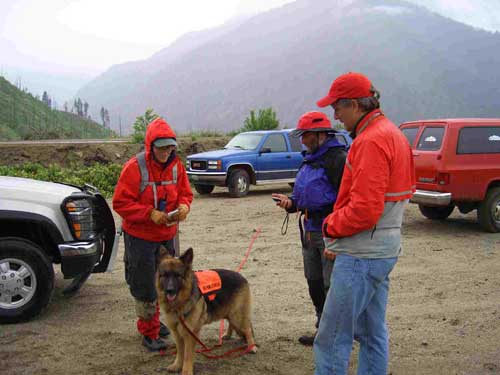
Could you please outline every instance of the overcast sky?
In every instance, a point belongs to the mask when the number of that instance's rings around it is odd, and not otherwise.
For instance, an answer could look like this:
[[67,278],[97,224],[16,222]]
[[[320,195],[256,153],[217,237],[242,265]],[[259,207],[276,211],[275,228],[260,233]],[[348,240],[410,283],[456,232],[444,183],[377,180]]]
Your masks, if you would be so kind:
[[[262,11],[285,4],[294,0],[139,0],[0,0],[0,69],[10,66],[27,67],[37,66],[45,71],[51,71],[55,73],[86,71],[90,75],[94,75],[114,64],[134,60],[147,58],[155,52],[168,45],[181,35],[189,31],[198,30],[220,25],[234,16]],[[500,30],[500,0],[410,0],[433,10],[474,26],[490,30]]]

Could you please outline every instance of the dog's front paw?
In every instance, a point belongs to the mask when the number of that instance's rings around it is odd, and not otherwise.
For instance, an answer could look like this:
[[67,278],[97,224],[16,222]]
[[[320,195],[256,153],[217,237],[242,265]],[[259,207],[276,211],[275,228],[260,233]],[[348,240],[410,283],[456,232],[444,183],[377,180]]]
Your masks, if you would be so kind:
[[169,372],[176,373],[181,371],[182,367],[181,365],[180,365],[176,362],[173,363],[167,367],[167,372]]
[[182,371],[182,375],[193,375],[193,370],[191,369],[183,369]]
[[249,353],[254,354],[258,353],[257,352],[257,347],[255,344],[252,349],[249,350]]

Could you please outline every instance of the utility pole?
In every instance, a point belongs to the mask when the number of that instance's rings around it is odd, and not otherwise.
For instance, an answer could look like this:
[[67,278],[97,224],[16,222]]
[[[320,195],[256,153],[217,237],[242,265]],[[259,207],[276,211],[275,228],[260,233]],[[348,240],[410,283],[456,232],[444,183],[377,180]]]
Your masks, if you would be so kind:
[[121,120],[121,116],[119,116],[119,136],[122,137],[122,131]]

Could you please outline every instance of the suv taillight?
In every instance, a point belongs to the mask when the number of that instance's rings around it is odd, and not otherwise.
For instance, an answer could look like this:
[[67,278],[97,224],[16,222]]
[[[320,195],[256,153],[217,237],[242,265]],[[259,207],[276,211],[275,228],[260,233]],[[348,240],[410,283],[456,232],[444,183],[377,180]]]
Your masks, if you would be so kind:
[[64,206],[64,208],[68,222],[76,239],[81,240],[89,240],[95,238],[96,234],[92,203],[87,199],[76,199],[72,200],[67,200]]
[[437,183],[440,185],[446,185],[450,183],[450,174],[448,173],[438,173],[437,176]]

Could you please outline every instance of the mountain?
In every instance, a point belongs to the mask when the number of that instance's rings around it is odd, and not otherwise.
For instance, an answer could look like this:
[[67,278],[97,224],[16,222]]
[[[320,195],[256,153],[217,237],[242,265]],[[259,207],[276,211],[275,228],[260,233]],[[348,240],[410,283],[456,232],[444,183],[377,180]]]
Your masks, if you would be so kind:
[[151,106],[179,131],[208,128],[226,130],[240,128],[250,110],[271,106],[276,110],[282,125],[294,126],[301,113],[316,108],[315,102],[327,92],[333,79],[346,71],[360,71],[369,76],[381,94],[383,110],[396,122],[435,117],[499,117],[498,98],[500,94],[500,34],[476,29],[444,17],[408,2],[396,0],[298,0],[286,5],[221,28],[187,35],[149,59],[113,67],[80,90],[77,95],[88,101],[108,108],[116,125],[118,116],[129,130],[135,118]]
[[33,140],[67,138],[103,138],[111,136],[115,134],[109,129],[104,128],[95,122],[80,116],[74,114],[50,109],[46,104],[36,98],[28,92],[22,91],[10,83],[4,78],[0,76],[0,141],[19,140]]

